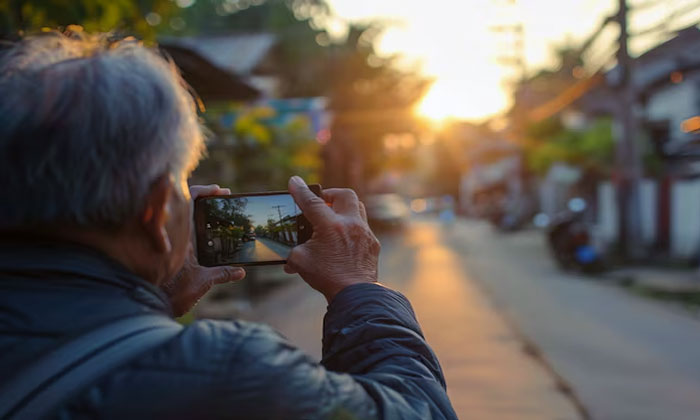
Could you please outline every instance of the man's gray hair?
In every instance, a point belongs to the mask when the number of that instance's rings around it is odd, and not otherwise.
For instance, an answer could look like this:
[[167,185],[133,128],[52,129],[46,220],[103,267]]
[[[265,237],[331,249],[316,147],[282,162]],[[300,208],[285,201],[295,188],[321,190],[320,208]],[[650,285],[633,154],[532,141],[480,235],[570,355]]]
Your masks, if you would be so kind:
[[155,50],[149,49],[132,39],[111,42],[107,35],[96,35],[48,33],[24,39],[5,52],[0,59],[0,179],[2,183],[0,202],[0,229],[44,228],[64,224],[75,226],[118,227],[141,210],[150,187],[160,176],[173,176],[179,187],[197,164],[204,150],[204,141],[193,98],[174,65]]

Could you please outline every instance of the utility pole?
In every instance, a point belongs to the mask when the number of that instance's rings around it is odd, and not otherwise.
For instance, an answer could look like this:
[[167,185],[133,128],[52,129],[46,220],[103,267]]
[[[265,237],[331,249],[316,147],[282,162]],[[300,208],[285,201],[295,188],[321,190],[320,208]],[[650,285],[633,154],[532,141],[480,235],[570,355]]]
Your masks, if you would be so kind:
[[642,250],[640,246],[641,224],[639,189],[641,174],[641,163],[637,138],[637,128],[635,111],[636,99],[636,92],[632,77],[632,71],[633,61],[629,54],[628,45],[629,32],[628,25],[628,19],[629,9],[626,0],[618,0],[619,7],[618,12],[614,19],[618,24],[620,30],[617,55],[618,69],[618,105],[616,115],[616,133],[617,137],[616,156],[616,168],[614,174],[614,180],[617,184],[618,220],[618,232],[620,251],[625,258],[640,258]]
[[278,205],[276,206],[271,206],[272,208],[276,208],[278,212],[280,224],[282,222],[282,218],[281,209],[283,207],[287,207],[284,205]]
[[518,142],[522,141],[524,135],[526,122],[526,104],[521,102],[527,102],[528,88],[526,83],[527,75],[525,52],[525,27],[517,12],[517,0],[493,0],[505,15],[513,15],[507,21],[490,27],[490,31],[506,40],[505,47],[496,59],[498,63],[515,71],[515,76],[508,81],[515,101],[512,113],[510,136],[513,141]]
[[[522,21],[516,18],[515,20],[497,25],[491,26],[489,30],[506,38],[508,42],[503,46],[507,49],[501,53],[497,58],[499,64],[512,68],[516,71],[516,75],[513,81],[515,85],[525,80],[527,71],[526,67],[525,50],[525,29]],[[497,6],[505,12],[518,6],[516,0],[496,0]]]

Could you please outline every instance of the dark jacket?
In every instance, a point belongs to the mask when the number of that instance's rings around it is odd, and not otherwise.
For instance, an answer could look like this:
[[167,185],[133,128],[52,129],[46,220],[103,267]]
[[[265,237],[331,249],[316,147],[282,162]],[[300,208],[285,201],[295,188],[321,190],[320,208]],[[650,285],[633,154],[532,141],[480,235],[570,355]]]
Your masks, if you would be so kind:
[[[123,419],[150,418],[228,418],[293,419],[297,418],[422,419],[456,418],[445,392],[445,381],[436,357],[425,341],[409,302],[399,293],[375,284],[362,284],[349,287],[338,294],[330,305],[324,319],[322,360],[320,365],[267,326],[246,322],[202,320],[189,325],[174,339],[146,353],[106,376],[63,405],[55,418],[106,418]],[[151,312],[171,316],[170,305],[161,290],[129,272],[117,263],[91,250],[62,244],[0,246],[0,385],[60,341],[111,320],[138,313]]]

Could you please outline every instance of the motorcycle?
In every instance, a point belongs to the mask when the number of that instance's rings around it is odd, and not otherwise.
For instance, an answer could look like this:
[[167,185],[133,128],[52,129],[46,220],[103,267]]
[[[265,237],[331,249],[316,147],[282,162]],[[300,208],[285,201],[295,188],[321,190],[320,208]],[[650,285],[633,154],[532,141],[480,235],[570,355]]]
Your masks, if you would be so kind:
[[590,231],[589,225],[585,222],[583,217],[586,206],[586,201],[578,197],[569,201],[568,210],[560,214],[552,221],[548,223],[547,236],[549,246],[555,260],[562,269],[567,270],[580,271],[586,273],[599,273],[605,268],[602,256],[594,244]]

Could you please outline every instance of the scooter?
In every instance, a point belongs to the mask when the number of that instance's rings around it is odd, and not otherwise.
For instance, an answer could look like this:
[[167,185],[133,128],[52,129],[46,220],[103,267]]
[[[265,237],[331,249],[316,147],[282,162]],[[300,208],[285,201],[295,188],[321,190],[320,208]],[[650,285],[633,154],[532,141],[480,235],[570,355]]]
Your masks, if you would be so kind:
[[593,243],[588,224],[584,222],[583,214],[586,207],[585,199],[576,198],[569,201],[569,209],[558,216],[548,224],[547,236],[549,245],[555,260],[562,269],[578,271],[589,273],[597,273],[605,269],[602,256]]

